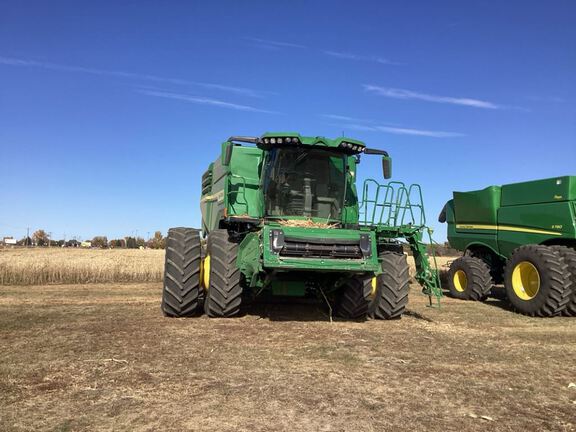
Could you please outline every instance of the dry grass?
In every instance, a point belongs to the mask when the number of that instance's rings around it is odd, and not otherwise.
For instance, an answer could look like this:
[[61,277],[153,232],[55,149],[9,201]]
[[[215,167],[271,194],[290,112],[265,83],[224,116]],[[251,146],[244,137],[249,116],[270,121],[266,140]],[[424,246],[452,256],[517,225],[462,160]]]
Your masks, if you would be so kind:
[[0,431],[50,430],[59,431],[299,431],[549,431],[576,431],[576,389],[567,386],[576,379],[576,320],[568,318],[534,319],[511,313],[498,299],[483,304],[446,299],[441,310],[425,308],[426,300],[414,285],[407,314],[399,321],[329,322],[315,305],[257,305],[244,317],[233,319],[170,319],[162,317],[159,307],[161,284],[146,284],[68,285],[0,288]]
[[[162,280],[164,263],[164,250],[113,249],[109,250],[66,248],[15,248],[13,249],[0,249],[0,285],[21,285],[105,283],[110,282],[156,282]],[[447,269],[446,263],[456,259],[447,257],[437,257],[438,268],[443,272]],[[415,273],[414,260],[409,256],[411,275]]]
[[164,263],[164,250],[115,249],[107,250],[68,248],[16,248],[14,249],[0,249],[0,285],[26,285],[49,284],[124,282],[152,282],[161,281]]
[[[441,256],[443,257],[436,257],[436,262],[437,266],[440,271],[440,272],[447,271],[448,269],[448,264],[458,258],[459,257],[447,257]],[[408,256],[408,261],[410,268],[411,273],[412,275],[415,271],[415,266],[413,258],[410,256]],[[434,262],[431,256],[430,261],[431,259],[431,264],[434,268]]]

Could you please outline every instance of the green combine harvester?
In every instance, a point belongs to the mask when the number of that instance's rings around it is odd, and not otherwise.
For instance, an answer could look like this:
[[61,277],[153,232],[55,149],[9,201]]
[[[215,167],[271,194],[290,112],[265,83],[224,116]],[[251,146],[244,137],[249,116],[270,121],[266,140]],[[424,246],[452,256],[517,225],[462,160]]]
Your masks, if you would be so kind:
[[230,317],[238,315],[246,304],[259,295],[287,297],[316,297],[341,317],[352,319],[366,318],[391,319],[401,317],[408,300],[409,270],[401,240],[405,240],[412,250],[417,268],[416,278],[433,305],[442,296],[437,270],[430,265],[423,236],[430,233],[426,226],[420,186],[394,182],[380,184],[371,178],[364,182],[359,195],[356,184],[358,166],[362,155],[378,155],[382,157],[383,175],[388,179],[391,175],[391,159],[385,151],[366,148],[363,142],[348,138],[305,137],[295,133],[267,133],[260,137],[232,137],[222,144],[221,154],[203,174],[201,198],[202,230],[187,228],[172,228],[168,232],[162,308],[165,315],[173,317],[194,316],[204,312],[210,317]]
[[504,283],[507,298],[516,311],[531,316],[552,316],[559,315],[576,316],[576,176],[561,177],[497,186],[491,186],[482,190],[467,192],[454,192],[452,200],[448,201],[439,217],[439,222],[448,222],[448,239],[452,247],[465,252],[464,256],[454,261],[450,267],[448,282],[450,292],[453,297],[469,300],[482,300],[487,297],[494,285]]

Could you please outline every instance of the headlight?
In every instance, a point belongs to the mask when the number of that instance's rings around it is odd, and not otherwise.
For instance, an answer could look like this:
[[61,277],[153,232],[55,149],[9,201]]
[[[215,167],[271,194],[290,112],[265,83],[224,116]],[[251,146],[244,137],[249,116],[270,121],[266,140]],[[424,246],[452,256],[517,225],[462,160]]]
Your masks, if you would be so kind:
[[271,144],[275,145],[280,144],[289,144],[293,145],[300,144],[300,141],[298,137],[264,137],[266,138],[262,138],[261,142],[265,144]]
[[353,151],[354,152],[363,152],[365,148],[363,145],[351,143],[350,142],[342,141],[339,146],[342,148]]

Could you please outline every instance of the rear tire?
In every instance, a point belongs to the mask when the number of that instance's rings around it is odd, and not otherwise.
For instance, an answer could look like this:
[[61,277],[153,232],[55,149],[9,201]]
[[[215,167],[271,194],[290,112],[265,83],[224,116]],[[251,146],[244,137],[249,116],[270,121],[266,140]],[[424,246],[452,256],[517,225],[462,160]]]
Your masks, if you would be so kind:
[[238,244],[230,240],[227,230],[223,229],[219,229],[211,232],[208,237],[207,248],[207,254],[210,258],[209,279],[204,307],[206,314],[210,317],[232,317],[239,314],[242,301],[242,296],[241,273],[237,265]]
[[366,318],[370,301],[370,296],[372,289],[371,280],[372,282],[372,277],[359,277],[348,280],[344,285],[336,311],[337,315],[346,319],[355,319]]
[[571,289],[568,268],[561,255],[550,247],[538,245],[526,245],[518,248],[514,251],[506,266],[505,277],[505,286],[508,299],[515,310],[523,314],[531,316],[549,317],[561,314],[570,299]]
[[572,248],[564,246],[551,246],[550,248],[560,254],[568,268],[568,272],[571,284],[570,288],[571,292],[569,296],[569,301],[566,306],[562,313],[565,316],[576,316],[576,251]]
[[386,320],[400,318],[404,311],[408,302],[409,286],[410,279],[409,272],[409,268],[405,254],[396,252],[386,251],[379,256],[382,261],[382,273],[376,279],[376,290],[372,301],[369,307],[369,316],[373,318]]
[[490,292],[493,285],[493,281],[490,272],[490,267],[480,258],[469,256],[462,256],[451,263],[448,275],[448,284],[450,295],[457,299],[478,301],[483,300]]
[[202,294],[203,290],[200,285],[201,244],[199,231],[191,228],[171,228],[168,233],[166,244],[164,282],[161,308],[166,317],[182,317],[195,315],[201,310]]

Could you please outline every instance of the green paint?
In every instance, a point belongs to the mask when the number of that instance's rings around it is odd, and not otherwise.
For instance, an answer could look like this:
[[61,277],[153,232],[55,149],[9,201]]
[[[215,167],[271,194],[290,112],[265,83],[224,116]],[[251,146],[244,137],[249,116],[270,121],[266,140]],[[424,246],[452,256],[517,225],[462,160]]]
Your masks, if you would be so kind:
[[305,295],[306,288],[304,280],[275,280],[271,282],[271,291],[272,295],[282,296],[301,297]]
[[465,192],[454,192],[454,199],[446,203],[446,221],[448,225],[448,238],[451,245],[460,250],[466,250],[484,246],[503,259],[508,259],[517,247],[527,244],[553,244],[576,245],[576,176],[560,177],[505,185],[501,187],[493,186],[479,191]]

